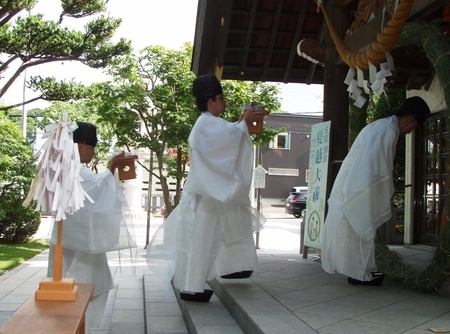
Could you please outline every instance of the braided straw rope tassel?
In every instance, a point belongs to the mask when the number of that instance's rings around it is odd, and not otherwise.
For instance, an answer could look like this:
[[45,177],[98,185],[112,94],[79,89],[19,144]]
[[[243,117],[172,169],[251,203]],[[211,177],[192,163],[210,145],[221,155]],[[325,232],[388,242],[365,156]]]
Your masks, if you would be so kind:
[[332,38],[338,52],[341,58],[346,64],[352,68],[358,68],[365,70],[369,68],[369,62],[376,66],[384,61],[386,53],[392,51],[396,44],[404,26],[409,16],[414,0],[403,0],[398,4],[396,9],[391,18],[388,22],[382,33],[377,35],[376,40],[364,51],[354,51],[347,47],[335,30],[327,13],[323,1],[318,1],[318,7],[323,13]]

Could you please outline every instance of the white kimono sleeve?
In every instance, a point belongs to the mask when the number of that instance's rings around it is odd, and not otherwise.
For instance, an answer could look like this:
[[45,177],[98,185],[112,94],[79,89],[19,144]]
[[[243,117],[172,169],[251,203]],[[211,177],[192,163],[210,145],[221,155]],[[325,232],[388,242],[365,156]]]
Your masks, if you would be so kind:
[[[81,251],[87,253],[101,253],[117,249],[135,247],[135,243],[126,226],[123,215],[124,199],[121,189],[117,185],[116,180],[109,170],[101,174],[97,175],[87,168],[83,168],[80,174],[83,180],[81,184],[83,188],[94,201],[94,203],[84,200],[84,206],[72,215],[67,215],[66,220],[63,221],[63,234],[62,239],[64,248]],[[56,234],[57,224],[54,225],[51,243],[56,244]]]
[[189,140],[190,145],[191,165],[188,178],[184,189],[190,193],[208,196],[227,204],[235,204],[247,206],[250,204],[249,194],[252,176],[253,160],[253,145],[245,122],[231,123],[208,114],[202,114],[197,121],[191,133]]

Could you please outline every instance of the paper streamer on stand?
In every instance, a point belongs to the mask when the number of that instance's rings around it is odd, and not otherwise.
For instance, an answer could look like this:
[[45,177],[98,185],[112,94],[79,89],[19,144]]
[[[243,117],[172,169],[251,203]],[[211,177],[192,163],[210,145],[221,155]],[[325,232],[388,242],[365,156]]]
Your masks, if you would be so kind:
[[92,203],[94,202],[83,189],[81,185],[80,171],[82,167],[77,146],[73,141],[73,131],[78,127],[76,122],[68,122],[68,113],[63,113],[62,119],[59,124],[53,124],[46,126],[43,138],[47,138],[40,151],[36,153],[36,157],[40,156],[40,160],[37,166],[37,174],[31,185],[30,190],[22,206],[28,207],[34,199],[36,202],[36,211],[40,211],[46,213],[50,213],[55,217],[55,221],[65,220],[67,214],[72,214],[82,207],[85,197]]

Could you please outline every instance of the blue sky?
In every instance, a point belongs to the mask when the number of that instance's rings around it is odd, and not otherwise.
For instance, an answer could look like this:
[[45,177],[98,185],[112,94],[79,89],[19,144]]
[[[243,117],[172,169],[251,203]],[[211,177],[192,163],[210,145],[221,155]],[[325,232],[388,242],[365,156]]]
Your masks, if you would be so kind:
[[[193,43],[196,20],[198,0],[109,0],[107,11],[111,17],[122,18],[122,23],[115,36],[118,38],[122,37],[132,41],[133,46],[136,52],[149,45],[159,45],[173,49],[178,49],[186,42]],[[323,108],[323,90],[321,85],[280,84],[282,104],[282,110],[289,112],[321,112]],[[49,75],[61,79],[73,80],[88,83],[105,79],[101,72],[92,70],[76,62],[70,63],[56,63],[39,66],[36,70],[30,69],[27,76],[36,74],[44,70]],[[61,12],[60,0],[40,0],[33,11],[41,13],[47,18],[56,20]],[[21,100],[23,92],[23,75],[13,85],[4,98],[4,103],[13,103]],[[83,30],[83,20],[70,19],[65,19],[65,24],[76,29]],[[44,107],[49,104],[45,102],[37,102],[25,108]],[[32,91],[26,91],[25,96],[27,100],[33,96]]]

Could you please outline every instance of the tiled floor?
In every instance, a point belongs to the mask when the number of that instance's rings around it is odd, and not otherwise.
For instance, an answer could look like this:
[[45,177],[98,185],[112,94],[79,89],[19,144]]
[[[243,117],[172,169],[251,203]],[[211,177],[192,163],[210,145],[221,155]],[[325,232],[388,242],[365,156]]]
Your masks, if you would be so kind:
[[[239,333],[243,327],[245,333],[324,333],[392,333],[425,334],[435,327],[450,331],[450,300],[448,295],[424,294],[404,289],[385,283],[380,287],[354,286],[347,283],[346,277],[324,273],[319,262],[311,261],[312,255],[306,260],[299,254],[296,244],[287,250],[275,242],[274,233],[269,229],[261,231],[261,247],[258,251],[259,269],[247,280],[217,280],[212,283],[215,293],[210,303],[201,305],[183,302],[178,306],[177,299],[170,284],[161,281],[152,274],[146,265],[144,243],[145,220],[136,220],[135,230],[138,243],[137,253],[121,252],[112,252],[107,255],[114,275],[114,288],[110,293],[101,328],[93,330],[92,334],[119,333],[188,333],[187,328],[193,325],[197,333],[213,334],[228,333]],[[0,277],[0,327],[4,324],[26,299],[33,295],[46,272],[48,252],[44,252]],[[430,259],[430,249],[395,247],[406,260],[422,269]],[[281,244],[290,237],[278,231],[283,238]]]

